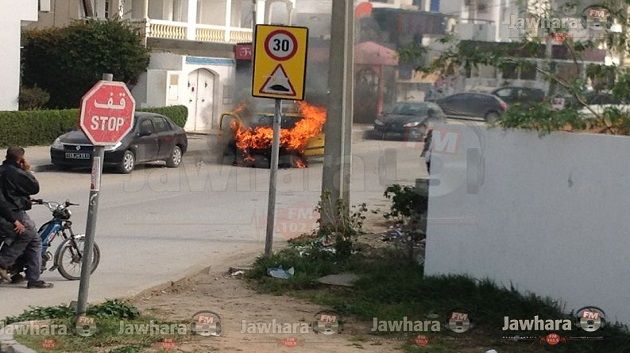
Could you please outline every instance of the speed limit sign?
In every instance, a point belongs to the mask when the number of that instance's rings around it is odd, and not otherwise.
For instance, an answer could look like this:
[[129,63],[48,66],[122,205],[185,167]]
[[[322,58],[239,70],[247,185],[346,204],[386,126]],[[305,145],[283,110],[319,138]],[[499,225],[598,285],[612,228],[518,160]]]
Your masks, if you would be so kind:
[[293,100],[304,100],[304,92],[308,39],[308,29],[304,27],[257,25],[256,30],[256,35],[254,55],[254,69],[252,89],[252,95],[258,97]]
[[285,30],[278,30],[271,33],[265,40],[265,50],[268,55],[275,60],[284,61],[291,59],[296,53],[298,46],[297,39],[292,33]]

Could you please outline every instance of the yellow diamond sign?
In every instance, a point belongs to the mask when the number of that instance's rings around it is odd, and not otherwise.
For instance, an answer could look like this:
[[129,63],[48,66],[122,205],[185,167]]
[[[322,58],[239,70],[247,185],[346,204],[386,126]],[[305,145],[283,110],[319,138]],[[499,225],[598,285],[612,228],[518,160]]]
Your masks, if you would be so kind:
[[252,89],[252,95],[256,97],[292,100],[304,100],[308,41],[308,28],[302,27],[265,25],[256,25],[256,32],[254,58],[254,67]]

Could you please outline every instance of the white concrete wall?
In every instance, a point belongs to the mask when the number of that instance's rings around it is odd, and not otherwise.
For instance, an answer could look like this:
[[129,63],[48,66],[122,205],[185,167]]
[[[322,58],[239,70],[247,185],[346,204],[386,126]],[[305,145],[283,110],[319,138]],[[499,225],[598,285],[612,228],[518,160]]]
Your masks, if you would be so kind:
[[623,159],[630,147],[630,137],[565,133],[556,133],[540,138],[537,132],[490,130],[477,126],[451,125],[438,130],[434,143],[429,207],[426,274],[466,274],[476,278],[489,278],[505,286],[512,284],[523,293],[527,291],[561,300],[568,311],[590,305],[605,309],[609,320],[630,323],[630,219],[630,165]]
[[[0,0],[0,20],[0,43],[2,43],[2,50],[0,50],[0,111],[18,109],[18,101],[20,81],[20,59],[21,21],[37,21],[38,9],[38,0],[24,0],[18,1]],[[9,12],[5,9],[11,9]]]

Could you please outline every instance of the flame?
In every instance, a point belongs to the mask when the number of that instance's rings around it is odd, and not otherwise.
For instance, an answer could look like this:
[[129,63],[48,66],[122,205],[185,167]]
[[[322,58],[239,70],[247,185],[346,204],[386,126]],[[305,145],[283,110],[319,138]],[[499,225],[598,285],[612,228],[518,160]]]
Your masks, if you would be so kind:
[[[310,139],[322,133],[323,127],[327,117],[326,109],[322,107],[311,105],[305,102],[298,102],[298,108],[302,119],[296,122],[295,126],[290,129],[281,129],[280,146],[289,151],[303,152],[306,147]],[[232,128],[234,131],[237,148],[242,151],[246,158],[251,158],[249,151],[255,149],[266,149],[271,148],[273,137],[273,131],[272,127],[265,127],[249,128],[233,123]],[[240,104],[237,109],[245,110],[247,108]],[[306,167],[302,162],[302,166],[295,167]]]

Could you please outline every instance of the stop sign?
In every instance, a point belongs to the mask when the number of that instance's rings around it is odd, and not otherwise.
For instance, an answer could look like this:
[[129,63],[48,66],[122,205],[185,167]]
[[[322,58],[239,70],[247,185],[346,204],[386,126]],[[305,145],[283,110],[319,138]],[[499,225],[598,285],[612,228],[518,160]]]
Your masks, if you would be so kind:
[[134,121],[135,101],[125,84],[121,82],[107,81],[99,81],[94,87],[83,96],[81,103],[80,126],[82,130],[93,144],[99,146],[113,145],[119,142],[128,133],[132,130]]

